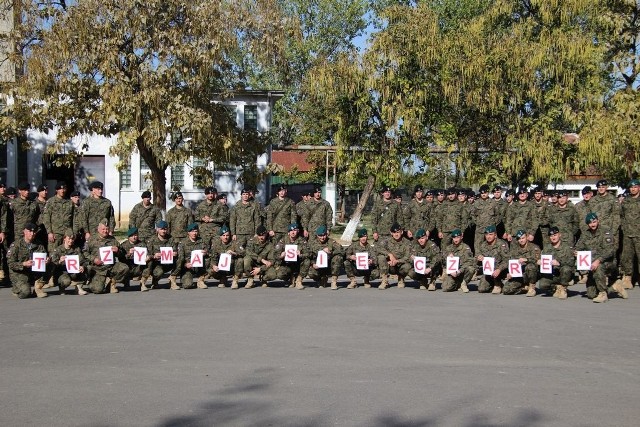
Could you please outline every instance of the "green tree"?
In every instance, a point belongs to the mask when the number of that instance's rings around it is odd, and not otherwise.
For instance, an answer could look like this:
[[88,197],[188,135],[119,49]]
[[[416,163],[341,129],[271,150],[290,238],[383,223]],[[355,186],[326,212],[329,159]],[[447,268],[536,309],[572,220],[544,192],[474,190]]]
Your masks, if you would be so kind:
[[[26,128],[57,132],[57,143],[47,148],[49,153],[60,153],[71,137],[80,134],[117,135],[117,143],[110,148],[110,154],[119,156],[125,164],[136,149],[150,167],[156,204],[165,208],[166,167],[184,163],[192,156],[219,164],[241,166],[249,176],[257,154],[264,152],[268,140],[258,134],[238,130],[225,107],[212,101],[224,99],[231,90],[245,87],[237,58],[250,57],[254,63],[286,67],[281,61],[288,22],[283,19],[276,0],[155,0],[137,1],[109,0],[86,0],[76,3],[54,0],[15,0],[8,3],[21,11],[22,19],[11,34],[11,41],[16,48],[12,59],[24,71],[16,83],[2,88],[14,101],[9,114],[2,118],[3,137],[22,134]],[[70,158],[82,153],[70,152]]]

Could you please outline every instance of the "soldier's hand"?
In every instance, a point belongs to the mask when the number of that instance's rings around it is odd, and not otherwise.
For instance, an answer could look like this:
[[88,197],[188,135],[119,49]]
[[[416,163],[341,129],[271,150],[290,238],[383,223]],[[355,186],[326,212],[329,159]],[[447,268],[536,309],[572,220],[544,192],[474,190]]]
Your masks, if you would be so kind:
[[112,246],[111,249],[112,252],[118,252],[118,247],[116,246]]
[[5,234],[4,232],[0,232],[0,244],[4,242],[5,238]]
[[237,235],[234,234],[232,237],[232,240],[235,241],[237,240]]
[[525,258],[519,258],[519,263],[521,264],[525,264],[527,261],[527,259]]
[[90,239],[91,235],[91,233],[87,232],[85,234],[85,240],[88,241]]
[[441,240],[444,236],[445,235],[441,232],[438,232],[438,235]]
[[425,274],[430,274],[432,270],[431,268],[426,268],[425,270]]
[[493,278],[497,278],[499,275],[501,271],[500,269],[495,269],[492,275]]
[[560,265],[559,261],[558,261],[555,259],[553,259],[551,264],[554,266],[558,266]]
[[48,241],[52,243],[55,242],[55,235],[52,233],[48,233]]
[[99,266],[100,265],[104,264],[103,263],[100,258],[94,258],[94,264]]
[[271,231],[270,229],[269,234],[272,238],[275,234],[276,233],[272,230]]
[[484,258],[484,256],[482,255],[478,255],[476,258],[477,260],[482,262]]
[[155,253],[153,256],[154,259],[159,259],[161,258],[161,254],[159,253]]
[[601,263],[600,260],[596,260],[592,262],[591,267],[591,271],[596,271],[599,267]]
[[251,271],[251,275],[254,276],[258,274],[260,272],[260,268],[258,267],[254,267]]
[[25,267],[32,267],[34,263],[34,261],[32,260],[27,260],[29,261],[25,261],[21,264]]

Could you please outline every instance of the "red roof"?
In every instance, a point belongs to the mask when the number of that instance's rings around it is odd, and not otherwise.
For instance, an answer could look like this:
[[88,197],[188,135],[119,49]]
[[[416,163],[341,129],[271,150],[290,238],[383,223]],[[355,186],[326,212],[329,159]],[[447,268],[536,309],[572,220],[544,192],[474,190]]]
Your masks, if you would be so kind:
[[302,172],[306,172],[310,171],[313,167],[313,165],[306,161],[308,153],[303,152],[287,151],[278,151],[274,150],[272,153],[272,162],[283,166],[285,171],[287,172],[291,170],[293,166],[297,166],[298,171]]

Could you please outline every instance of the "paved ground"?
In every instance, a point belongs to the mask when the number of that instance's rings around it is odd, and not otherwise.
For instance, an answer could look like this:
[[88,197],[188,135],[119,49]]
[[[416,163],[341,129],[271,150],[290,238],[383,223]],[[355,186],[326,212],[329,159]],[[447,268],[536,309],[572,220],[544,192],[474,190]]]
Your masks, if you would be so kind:
[[181,425],[289,426],[638,426],[640,381],[640,290],[633,289],[628,300],[614,299],[598,306],[574,293],[585,287],[573,287],[574,295],[564,302],[552,298],[431,292],[408,289],[306,290],[272,289],[233,290],[221,289],[178,291],[125,292],[115,295],[61,296],[20,301],[12,297],[8,288],[0,289],[1,426],[174,426]]

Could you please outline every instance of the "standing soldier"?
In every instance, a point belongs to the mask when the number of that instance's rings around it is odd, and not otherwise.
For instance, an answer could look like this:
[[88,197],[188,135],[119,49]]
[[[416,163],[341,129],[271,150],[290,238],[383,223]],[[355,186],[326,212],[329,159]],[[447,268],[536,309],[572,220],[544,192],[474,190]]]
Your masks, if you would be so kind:
[[[116,283],[124,283],[130,270],[125,263],[118,261],[122,256],[118,242],[110,233],[110,221],[106,218],[102,218],[96,227],[97,233],[92,234],[88,240],[84,254],[90,267],[91,279],[90,277],[89,287],[92,293],[99,294],[104,293],[108,285],[110,293],[119,293]],[[113,264],[105,264],[99,249],[104,247],[110,247],[113,254]]]
[[[576,236],[577,236],[580,229],[580,219],[578,213],[573,204],[569,203],[567,191],[563,190],[558,190],[558,200],[556,205],[549,206],[547,212],[548,225],[557,227],[560,231],[563,240],[571,247],[574,245]],[[548,230],[546,234],[548,235]]]
[[534,237],[534,242],[540,247],[544,246],[550,223],[547,210],[548,204],[544,199],[544,190],[541,186],[537,186],[533,191],[533,199],[532,201],[535,207],[539,227]]
[[44,209],[42,223],[47,231],[48,252],[52,253],[54,249],[62,243],[65,233],[69,229],[73,230],[74,206],[70,200],[65,198],[67,188],[65,183],[60,181],[56,183],[55,190],[55,195],[48,200]]
[[[244,262],[244,249],[240,249],[235,241],[232,240],[229,228],[225,225],[220,230],[220,237],[212,240],[211,247],[210,269],[211,273],[210,276],[214,278],[220,282],[218,288],[225,288],[229,277],[232,276],[232,280],[231,289],[238,289],[238,280],[242,277]],[[221,254],[225,253],[231,255],[230,271],[219,270],[218,266]]]
[[[276,264],[288,270],[291,282],[289,288],[304,289],[303,280],[308,274],[310,263],[308,246],[306,241],[300,234],[299,224],[293,223],[288,226],[288,233],[283,236],[276,244],[274,249],[276,258]],[[297,259],[294,261],[286,261],[287,250],[286,245],[296,245],[297,249],[295,254]]]
[[536,285],[538,274],[538,262],[540,258],[540,247],[533,243],[528,241],[527,234],[524,230],[518,230],[514,236],[517,240],[517,243],[512,243],[509,252],[509,259],[518,259],[523,276],[521,277],[513,277],[508,272],[506,277],[507,281],[503,289],[503,294],[508,295],[514,295],[526,291],[528,297],[536,297]]
[[302,234],[306,236],[305,231],[308,231],[307,226],[305,223],[308,207],[312,196],[310,191],[306,190],[302,195],[302,198],[296,205],[297,220],[296,222],[301,225],[302,229]]
[[480,196],[472,206],[471,213],[472,219],[476,226],[474,240],[474,247],[480,244],[484,239],[484,230],[490,225],[496,224],[499,220],[498,209],[498,205],[493,200],[489,198],[489,187],[486,183],[479,188]]
[[315,186],[313,196],[308,203],[305,219],[302,221],[305,227],[304,236],[310,240],[314,240],[310,236],[311,233],[319,227],[324,226],[329,233],[333,224],[333,210],[328,201],[322,199],[322,188],[319,186]]
[[134,206],[129,217],[129,226],[138,228],[140,240],[146,243],[155,233],[155,224],[162,220],[162,213],[156,206],[151,203],[151,191],[144,191],[141,196],[142,201]]
[[167,212],[166,219],[168,226],[169,234],[178,242],[186,238],[187,234],[186,229],[188,225],[194,222],[194,216],[190,208],[184,206],[184,198],[182,193],[178,191],[174,195],[174,201],[175,205]]
[[[354,289],[357,287],[356,276],[363,276],[364,288],[371,288],[370,281],[379,278],[379,271],[377,268],[377,251],[368,241],[368,233],[366,229],[362,229],[357,232],[358,240],[354,242],[346,249],[344,265],[346,274],[350,282],[346,289]],[[367,268],[358,268],[355,264],[357,261],[357,253],[368,253]]]
[[34,201],[36,208],[36,216],[37,220],[36,223],[39,228],[38,232],[36,236],[36,240],[40,241],[43,245],[47,246],[47,239],[48,231],[45,227],[43,221],[45,213],[45,209],[47,201],[47,194],[48,188],[46,184],[41,184],[37,189],[37,196]]
[[[28,199],[30,186],[27,182],[23,182],[18,186],[19,196],[14,199],[10,202],[11,210],[13,214],[13,221],[14,231],[13,235],[17,239],[18,237],[23,235],[23,230],[25,229],[25,225],[31,223],[36,223],[37,217],[37,205]],[[37,239],[36,235],[33,239]]]
[[129,270],[128,274],[124,282],[124,287],[128,288],[131,280],[140,280],[141,291],[149,291],[146,285],[146,281],[150,275],[149,266],[150,257],[148,251],[145,260],[145,264],[143,265],[135,263],[136,254],[133,248],[146,248],[146,243],[140,240],[137,227],[130,227],[127,232],[127,238],[119,244],[119,248],[120,260],[128,266]]
[[230,217],[230,209],[228,205],[228,197],[226,193],[220,193],[217,198],[218,205],[219,209],[219,219],[222,220],[221,225],[227,225],[227,229],[228,228]]
[[634,265],[636,269],[635,274],[640,273],[640,179],[632,179],[628,185],[629,194],[624,200],[621,205],[621,224],[623,239],[623,248],[620,265],[622,274],[622,286],[626,289],[633,289]]
[[[161,219],[156,225],[156,234],[147,241],[147,245],[148,255],[150,259],[149,266],[147,273],[151,275],[152,281],[151,288],[158,286],[159,281],[165,273],[169,274],[170,289],[174,290],[179,289],[176,282],[177,276],[179,273],[179,265],[176,261],[178,256],[179,244],[181,242],[173,238],[168,231],[168,223]],[[172,254],[174,262],[169,264],[162,262],[163,255],[162,248],[168,248],[172,248]],[[144,282],[146,282],[147,277],[143,277],[141,281],[141,290],[145,290]]]
[[610,230],[614,237],[614,242],[617,241],[618,231],[620,224],[620,205],[615,196],[608,192],[608,184],[607,180],[603,179],[597,182],[597,194],[591,199],[592,212],[596,213],[600,226]]
[[372,228],[374,241],[378,241],[380,237],[389,237],[389,232],[388,231],[394,223],[399,223],[403,221],[403,215],[400,207],[391,196],[392,195],[390,187],[384,186],[380,191],[382,198],[377,200],[372,207],[371,216]]
[[[205,282],[206,267],[209,255],[209,242],[204,240],[199,237],[199,227],[197,223],[191,223],[187,228],[187,238],[180,243],[178,253],[177,267],[181,274],[182,289],[190,289],[196,287],[200,289],[207,289],[208,287]],[[194,265],[192,261],[193,251],[199,251],[201,257],[202,267]],[[194,278],[197,279],[196,284],[192,283]],[[181,289],[178,287],[174,288],[172,285],[172,289]]]
[[495,223],[499,235],[503,235],[506,226],[505,222],[507,213],[507,205],[506,201],[502,197],[502,187],[499,185],[495,185],[493,189],[493,200],[496,206],[496,213],[498,217],[498,222]]
[[[545,245],[544,249],[541,252],[542,255],[552,255],[552,274],[540,274],[539,283],[540,289],[549,295],[553,290],[553,297],[560,299],[565,299],[568,297],[567,288],[574,275],[576,261],[573,250],[571,247],[562,241],[560,230],[555,226],[550,226],[548,233],[549,245]],[[538,260],[536,264],[540,265],[542,261]]]
[[[490,225],[485,230],[485,240],[478,246],[476,254],[476,258],[478,262],[483,263],[485,257],[491,257],[495,260],[493,273],[489,274],[482,274],[478,286],[478,293],[486,293],[490,292],[494,294],[498,294],[502,293],[502,279],[506,278],[508,259],[509,259],[508,244],[503,240],[497,238],[497,233],[495,225]],[[527,238],[533,237],[529,235]]]
[[224,224],[224,217],[219,207],[217,200],[217,189],[214,187],[208,187],[204,189],[205,199],[197,205],[195,212],[195,221],[199,226],[199,233],[201,238],[208,243],[216,236],[218,236],[220,227]]
[[85,240],[88,241],[92,235],[97,230],[99,222],[103,219],[107,219],[107,234],[112,235],[115,228],[115,219],[113,206],[110,200],[102,196],[104,188],[103,182],[95,181],[88,186],[91,192],[89,196],[83,200],[82,209],[82,227],[85,233]]
[[416,231],[420,229],[424,229],[428,240],[430,232],[434,225],[428,223],[431,216],[430,214],[430,210],[432,206],[424,197],[424,188],[420,185],[416,185],[413,193],[413,197],[407,206],[404,213],[404,224],[406,224],[406,234],[408,238],[412,239]]
[[267,212],[266,227],[273,242],[279,242],[288,232],[289,225],[296,222],[296,210],[294,202],[286,196],[287,194],[287,189],[285,185],[281,185],[276,188],[276,196],[268,203]]
[[[323,225],[316,228],[316,239],[309,239],[308,247],[311,260],[310,259],[309,277],[316,282],[319,280],[318,288],[324,288],[327,284],[329,276],[331,276],[331,290],[337,290],[337,280],[342,266],[344,262],[344,251],[341,245],[334,240],[328,238],[328,229]],[[328,258],[327,267],[320,267],[316,264],[318,253],[322,251],[326,252]]]
[[[418,229],[414,235],[415,239],[410,246],[410,252],[411,268],[407,275],[420,283],[420,289],[434,291],[435,289],[435,280],[441,273],[442,258],[440,250],[434,241],[428,241],[427,232],[423,229]],[[426,257],[426,269],[424,274],[416,272],[413,266],[416,257]]]
[[33,284],[35,293],[38,298],[47,297],[47,293],[43,290],[45,273],[32,271],[34,263],[33,257],[33,253],[38,252],[45,252],[44,246],[35,241],[35,235],[38,229],[37,225],[31,222],[27,222],[24,226],[21,238],[17,238],[10,247],[7,253],[7,259],[12,287],[12,293],[22,300],[32,295],[31,287]]
[[520,187],[518,191],[518,200],[508,207],[505,224],[505,232],[503,236],[507,241],[511,242],[515,232],[521,229],[526,231],[528,235],[527,237],[529,241],[533,241],[538,227],[537,215],[535,211],[535,207],[532,202],[528,201],[528,190],[524,187]]
[[588,273],[587,284],[587,297],[591,299],[596,303],[606,302],[608,298],[609,283],[613,283],[611,290],[617,292],[624,300],[628,297],[626,291],[620,282],[616,280],[617,276],[617,271],[615,263],[615,254],[614,237],[611,231],[599,225],[599,219],[596,213],[592,212],[586,215],[585,222],[589,225],[589,230],[581,236],[575,247],[575,251],[591,251],[591,268]]
[[84,236],[85,235],[84,230],[82,227],[83,216],[82,216],[80,200],[80,193],[77,191],[73,191],[70,195],[70,200],[73,205],[73,211],[72,228],[76,236],[75,244],[80,248],[83,248],[85,243]]
[[[65,295],[66,289],[70,286],[77,286],[78,295],[85,295],[88,293],[81,288],[86,280],[86,261],[81,249],[75,245],[75,234],[70,227],[63,234],[63,239],[62,244],[57,246],[51,253],[51,261],[53,265],[52,277],[54,285],[59,286],[59,291],[61,295]],[[79,262],[79,273],[68,273],[66,265],[67,257],[73,255],[78,256]]]
[[[459,228],[451,232],[452,242],[447,246],[443,252],[443,262],[447,263],[447,257],[459,257],[458,271],[452,272],[448,272],[444,277],[442,284],[442,288],[443,292],[452,292],[458,289],[464,293],[469,293],[467,285],[472,279],[476,270],[476,262],[471,249],[467,244],[463,243],[463,233]],[[431,289],[429,290],[435,290],[435,285]]]
[[447,198],[440,207],[436,215],[436,227],[438,231],[438,236],[441,240],[441,246],[446,246],[452,241],[450,236],[453,229],[465,230],[466,226],[463,219],[463,208],[457,197],[457,191],[454,187],[447,190]]
[[241,196],[241,201],[232,208],[230,214],[230,230],[232,235],[232,239],[238,243],[239,247],[244,248],[249,240],[256,234],[257,227],[261,225],[261,217],[258,203],[250,201],[251,193],[250,189],[245,187],[242,191]]

